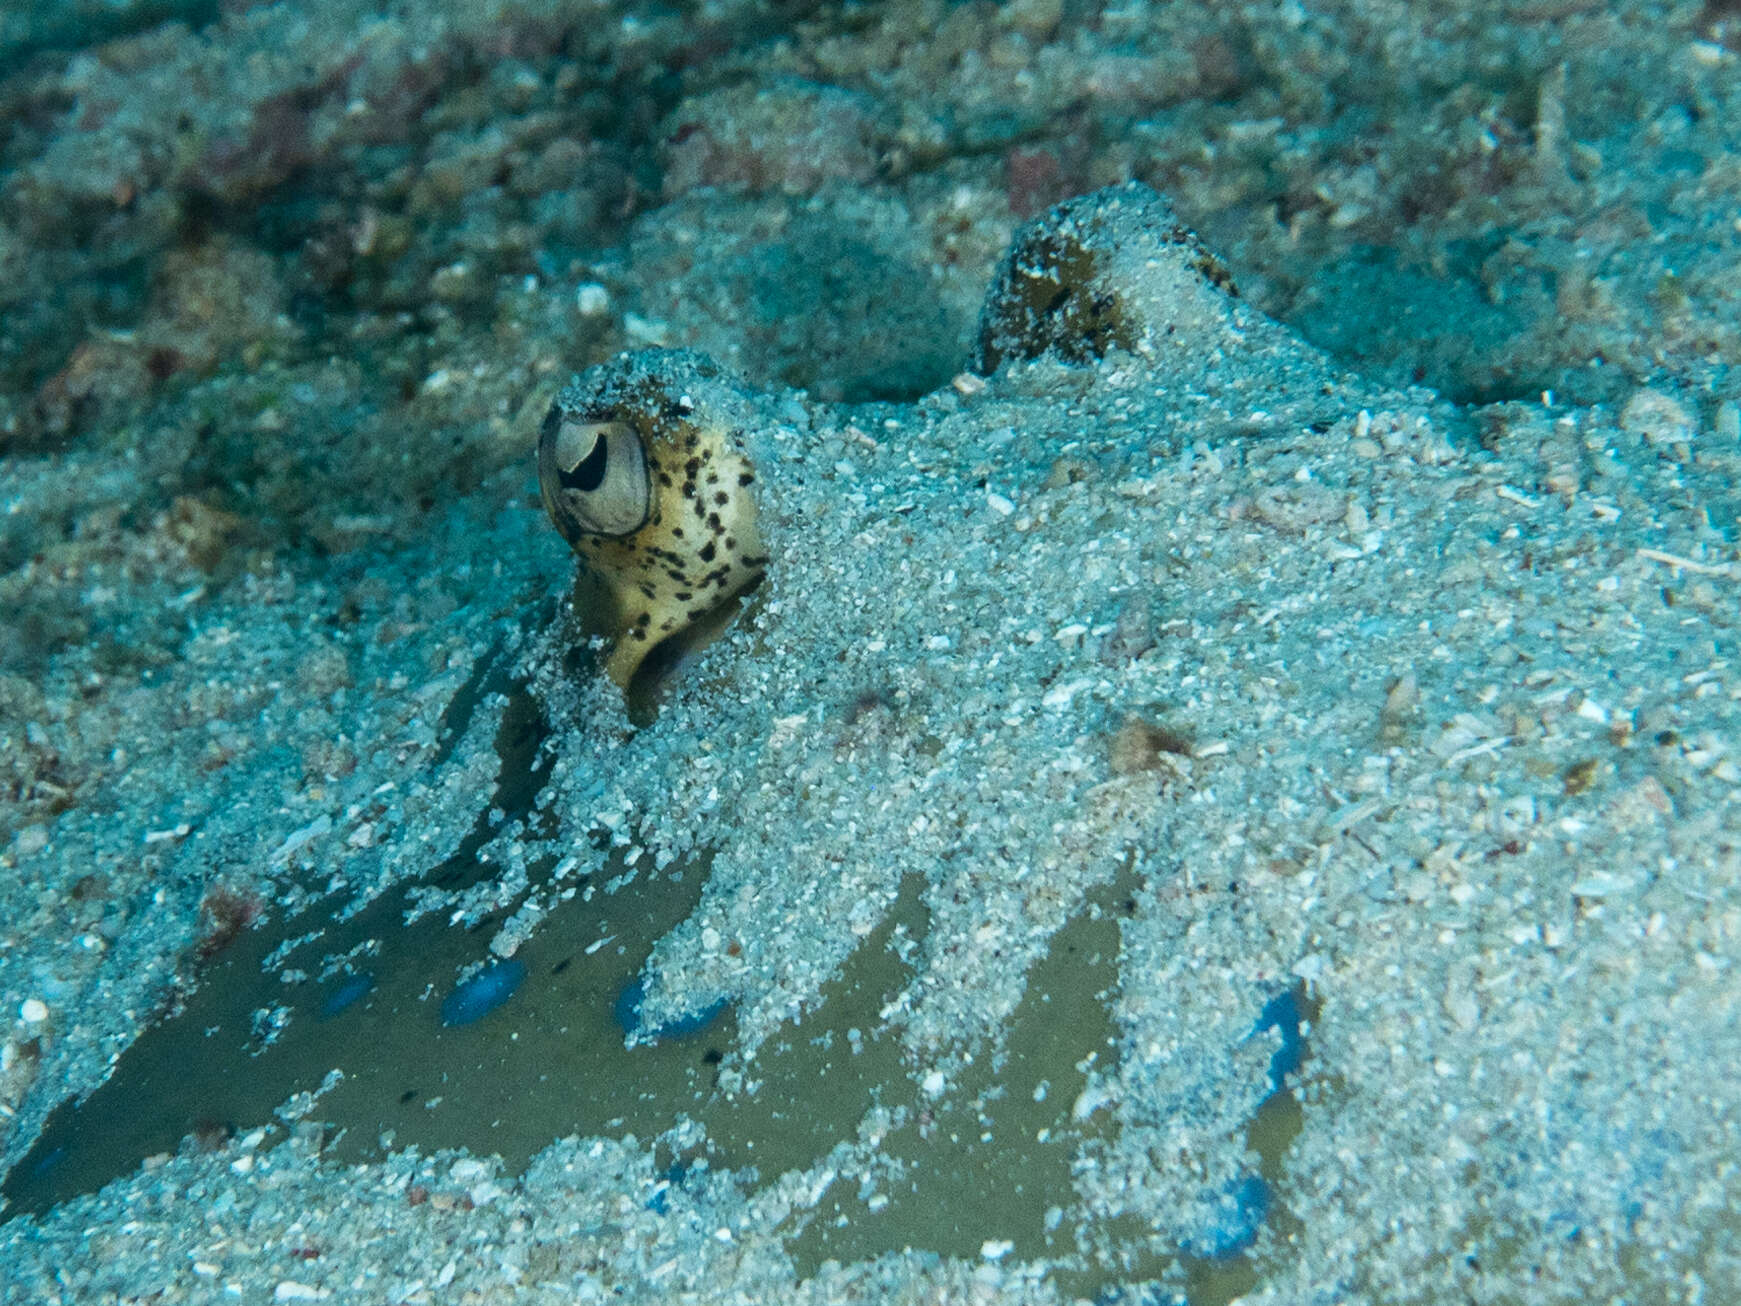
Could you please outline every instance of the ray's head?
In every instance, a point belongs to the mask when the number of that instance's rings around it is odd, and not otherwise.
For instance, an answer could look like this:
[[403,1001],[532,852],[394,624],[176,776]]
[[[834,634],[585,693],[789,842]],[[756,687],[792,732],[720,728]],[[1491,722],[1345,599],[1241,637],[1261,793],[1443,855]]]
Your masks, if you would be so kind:
[[736,599],[759,582],[766,564],[752,491],[755,476],[727,404],[707,402],[719,382],[682,355],[630,355],[582,375],[557,397],[542,425],[538,453],[540,485],[548,515],[583,563],[593,594],[587,624],[616,641],[604,665],[613,679],[626,690],[644,669],[704,643],[728,623]]

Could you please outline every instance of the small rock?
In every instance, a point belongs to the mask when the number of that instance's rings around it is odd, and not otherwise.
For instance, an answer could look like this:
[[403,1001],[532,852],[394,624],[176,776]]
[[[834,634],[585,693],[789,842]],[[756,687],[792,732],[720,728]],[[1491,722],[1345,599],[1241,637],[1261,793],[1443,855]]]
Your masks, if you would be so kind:
[[599,317],[605,315],[611,307],[610,295],[606,287],[598,283],[589,282],[580,284],[576,289],[575,302],[577,311],[585,317]]
[[274,1299],[279,1302],[321,1300],[330,1295],[327,1291],[295,1281],[287,1280],[278,1282],[274,1291]]
[[1620,421],[1622,428],[1641,436],[1650,444],[1669,444],[1686,442],[1693,437],[1695,426],[1692,418],[1678,402],[1661,392],[1648,388],[1642,388],[1633,394],[1622,411]]
[[1125,776],[1168,768],[1164,754],[1188,758],[1192,753],[1191,743],[1181,735],[1133,716],[1128,718],[1112,737],[1109,748],[1109,768],[1114,775]]
[[666,124],[663,149],[665,195],[670,198],[701,187],[810,194],[831,180],[865,183],[875,174],[877,159],[876,102],[866,95],[789,77],[770,85],[737,87],[710,92],[684,101]]

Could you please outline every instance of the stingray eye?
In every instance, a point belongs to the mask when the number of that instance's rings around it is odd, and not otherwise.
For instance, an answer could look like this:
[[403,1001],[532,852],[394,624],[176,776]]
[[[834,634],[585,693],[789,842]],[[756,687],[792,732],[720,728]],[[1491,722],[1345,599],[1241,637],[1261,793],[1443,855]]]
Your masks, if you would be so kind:
[[647,521],[650,511],[649,480],[644,444],[634,430],[623,422],[587,422],[563,415],[553,407],[540,438],[540,477],[547,506],[563,531],[621,537],[638,529]]

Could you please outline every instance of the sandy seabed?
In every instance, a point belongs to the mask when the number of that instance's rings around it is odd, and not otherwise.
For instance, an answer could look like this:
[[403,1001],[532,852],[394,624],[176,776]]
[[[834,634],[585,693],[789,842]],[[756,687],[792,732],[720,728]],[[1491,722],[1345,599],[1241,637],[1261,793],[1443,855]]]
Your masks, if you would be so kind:
[[[1741,430],[1736,19],[1722,6],[1503,6],[1448,18],[1411,7],[915,5],[673,11],[557,3],[372,6],[145,6],[0,24],[0,266],[0,1161],[3,1300],[1375,1303],[1723,1302],[1740,1297],[1741,831]],[[531,449],[549,399],[573,373],[639,348],[677,348],[656,366],[752,457],[769,573],[735,624],[632,717],[576,628],[572,558],[539,507]],[[443,1025],[456,981],[505,960],[498,1007]]]

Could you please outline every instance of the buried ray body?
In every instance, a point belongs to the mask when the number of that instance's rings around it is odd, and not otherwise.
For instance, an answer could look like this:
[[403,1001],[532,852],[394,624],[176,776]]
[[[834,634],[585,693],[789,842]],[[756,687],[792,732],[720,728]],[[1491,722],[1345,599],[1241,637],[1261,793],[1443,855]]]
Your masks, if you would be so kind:
[[[746,677],[660,728],[619,736],[605,712],[562,724],[561,632],[505,672],[533,679],[502,714],[499,784],[451,861],[422,879],[448,893],[501,872],[491,910],[516,956],[448,928],[440,911],[403,924],[396,894],[308,939],[321,964],[366,964],[375,984],[331,974],[332,990],[300,995],[331,1023],[294,1020],[267,1049],[250,1037],[252,1012],[290,1006],[288,968],[263,936],[243,936],[256,951],[202,988],[226,1016],[243,1096],[213,1119],[264,1120],[288,1091],[315,1091],[286,1072],[311,1066],[323,1118],[365,1158],[393,1145],[500,1151],[517,1167],[555,1136],[700,1139],[712,1175],[753,1170],[776,1203],[807,1170],[816,1195],[766,1226],[804,1267],[912,1246],[971,1261],[992,1244],[1020,1258],[1087,1256],[1098,1212],[1076,1198],[1075,1171],[1112,1148],[1122,1085],[1161,1074],[1114,1064],[1122,1034],[1111,1006],[1137,910],[1137,864],[1123,852],[1127,819],[1144,819],[1151,800],[1120,797],[1117,818],[1078,806],[1077,779],[1047,765],[1082,726],[1063,712],[1005,721],[983,739],[978,686],[878,712],[866,758],[840,761],[842,736],[822,729],[776,747],[761,703],[844,703],[867,682],[901,691],[905,639],[871,640],[885,623],[938,616],[980,584],[971,620],[988,641],[1037,619],[1110,609],[1118,578],[1149,564],[1124,528],[1029,536],[984,529],[973,467],[986,450],[948,444],[962,429],[912,431],[922,458],[886,438],[874,473],[915,498],[885,529],[847,529],[839,499],[883,483],[842,473],[830,457],[839,418],[785,396],[747,394],[695,356],[654,352],[589,370],[560,396],[544,424],[539,473],[549,515],[581,560],[584,618],[616,641],[604,666],[622,686],[658,672],[660,655],[728,616],[765,567],[757,522],[784,551],[792,590],[767,609],[767,645],[788,651],[759,701]],[[1069,247],[1038,309],[1023,299],[994,319],[1011,374],[1043,354],[1076,362],[1162,338],[1138,299]],[[1238,1255],[1264,1226],[1269,1193],[1245,1168],[1203,1179],[1214,1217],[1163,1225],[1150,1209],[1106,1237],[1106,1265],[1158,1265],[1171,1240],[1211,1259]],[[1223,1087],[1230,1119],[1258,1096],[1255,1050],[1237,1065],[1217,1052],[1250,1025],[1247,1012],[1221,1041],[1169,1074],[1170,1101],[1194,1102]],[[743,805],[689,802],[690,729],[724,721]],[[1006,702],[1059,674],[1051,643],[1017,649],[972,665]],[[786,1023],[760,1012],[755,1044],[738,1040],[738,1016],[792,972],[820,976]],[[457,736],[430,768],[443,808],[489,765]],[[597,776],[651,834],[606,853]],[[666,1170],[675,1225],[687,1228],[686,1153],[659,1142],[647,1174]],[[382,820],[384,856],[416,864],[431,825]],[[1049,420],[1008,442],[1012,479],[1045,465]],[[1010,579],[1070,577],[1093,538],[1106,538],[1108,570],[1028,592]],[[999,1040],[996,1055],[956,1060],[949,1026],[972,1021]],[[217,1019],[199,1008],[176,1025],[208,1071]],[[458,724],[495,693],[482,668],[449,710]],[[955,894],[957,851],[981,866],[1011,869]],[[845,590],[821,547],[866,551]],[[677,863],[630,873],[630,854],[684,846]],[[970,817],[934,835],[937,786]],[[803,648],[804,635],[856,641],[848,659]],[[117,1115],[137,1115],[138,1078],[117,1076]],[[821,623],[781,625],[803,598],[823,608]],[[1121,194],[1116,217],[1147,232],[1141,205]],[[962,565],[963,586],[926,567],[940,556]],[[1031,961],[988,937],[1008,922]],[[877,825],[873,841],[837,813],[857,809]],[[1105,319],[1119,326],[1069,350],[1074,335]],[[715,987],[667,982],[685,964]],[[888,605],[867,603],[866,579],[888,586]],[[1020,864],[994,840],[1033,842]],[[774,498],[753,482],[750,458],[770,475]],[[160,1057],[176,1090],[185,1056]],[[174,1149],[174,1132],[127,1155]],[[543,621],[549,605],[537,601],[515,619]],[[960,992],[979,1009],[969,1018],[946,997]],[[1081,641],[1062,655],[1099,667]],[[813,827],[825,843],[811,856],[801,833]],[[347,1077],[327,1091],[320,1076],[340,1065]],[[937,751],[961,743],[962,769]]]
[[560,392],[544,422],[538,452],[541,492],[550,518],[581,560],[593,593],[583,604],[583,617],[595,632],[615,638],[604,667],[623,689],[717,634],[733,615],[733,602],[760,582],[766,563],[750,489],[755,476],[731,416],[732,389],[709,359],[682,351],[648,351],[593,368]]

